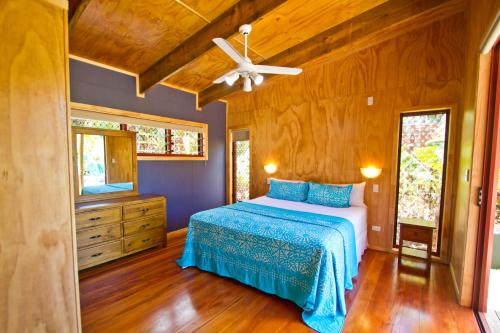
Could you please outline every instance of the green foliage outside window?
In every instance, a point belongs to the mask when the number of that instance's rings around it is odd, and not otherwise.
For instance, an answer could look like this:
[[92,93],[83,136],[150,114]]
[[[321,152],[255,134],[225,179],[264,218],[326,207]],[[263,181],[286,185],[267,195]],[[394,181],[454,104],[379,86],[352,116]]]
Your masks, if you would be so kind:
[[80,127],[97,128],[101,129],[120,130],[120,123],[116,122],[97,120],[88,119],[72,118],[72,126],[76,127]]

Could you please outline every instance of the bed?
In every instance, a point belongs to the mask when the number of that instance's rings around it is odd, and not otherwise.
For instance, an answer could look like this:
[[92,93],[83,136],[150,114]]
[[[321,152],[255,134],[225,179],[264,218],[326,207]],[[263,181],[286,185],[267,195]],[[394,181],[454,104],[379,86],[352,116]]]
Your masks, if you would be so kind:
[[181,268],[194,267],[226,277],[232,278],[265,292],[276,295],[294,302],[303,309],[302,318],[307,325],[320,332],[341,332],[346,312],[345,297],[345,290],[353,287],[352,280],[357,274],[357,266],[366,247],[366,206],[352,206],[348,208],[335,208],[264,197],[254,199],[193,214],[190,220],[183,256],[177,262]]

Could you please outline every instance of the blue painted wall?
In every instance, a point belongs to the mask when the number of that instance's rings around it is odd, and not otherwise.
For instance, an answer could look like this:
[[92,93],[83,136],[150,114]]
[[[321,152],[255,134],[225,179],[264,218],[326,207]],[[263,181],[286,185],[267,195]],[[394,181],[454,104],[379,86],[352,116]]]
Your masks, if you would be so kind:
[[226,105],[220,102],[209,104],[200,113],[195,110],[195,95],[164,86],[159,85],[149,90],[145,98],[136,97],[135,78],[130,76],[74,60],[70,60],[70,81],[71,101],[109,107],[150,114],[208,123],[209,161],[138,161],[138,172],[139,192],[161,194],[168,197],[167,211],[168,231],[176,230],[187,226],[189,218],[193,213],[223,205],[225,201],[225,139]]

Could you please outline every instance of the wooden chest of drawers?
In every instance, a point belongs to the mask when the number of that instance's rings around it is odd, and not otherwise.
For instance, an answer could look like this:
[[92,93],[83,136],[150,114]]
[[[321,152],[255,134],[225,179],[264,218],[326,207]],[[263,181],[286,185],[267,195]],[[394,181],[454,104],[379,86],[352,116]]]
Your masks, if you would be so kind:
[[166,198],[158,195],[141,195],[129,197],[76,204],[76,217],[78,264],[80,270],[87,268],[134,253],[153,247],[165,245],[166,211]]

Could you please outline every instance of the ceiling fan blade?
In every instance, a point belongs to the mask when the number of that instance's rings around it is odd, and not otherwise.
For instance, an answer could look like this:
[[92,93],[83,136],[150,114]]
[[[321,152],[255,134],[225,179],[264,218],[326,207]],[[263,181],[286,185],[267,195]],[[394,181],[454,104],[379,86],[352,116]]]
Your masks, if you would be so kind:
[[256,72],[264,74],[276,74],[293,75],[297,75],[301,73],[303,69],[299,68],[283,67],[278,66],[256,65],[255,64],[254,68]]
[[213,42],[218,46],[238,64],[242,64],[247,62],[245,58],[226,40],[222,38],[215,38],[214,37]]

